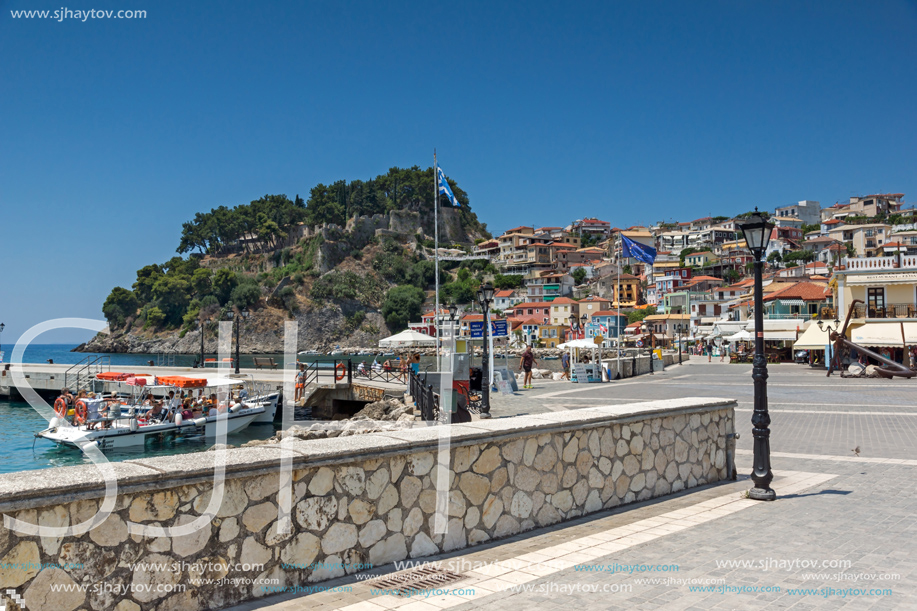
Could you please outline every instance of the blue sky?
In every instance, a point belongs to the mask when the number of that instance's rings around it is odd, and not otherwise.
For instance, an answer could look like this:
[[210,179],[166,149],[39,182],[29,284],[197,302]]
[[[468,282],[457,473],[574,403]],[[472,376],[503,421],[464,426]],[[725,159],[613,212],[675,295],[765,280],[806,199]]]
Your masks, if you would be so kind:
[[[472,207],[493,232],[520,224],[560,225],[589,214],[621,226],[773,207],[807,198],[830,204],[856,194],[903,191],[909,204],[917,197],[917,70],[917,3],[912,1],[852,2],[610,2],[580,3],[282,2],[271,3],[98,0],[68,9],[147,9],[146,19],[13,20],[10,10],[62,8],[51,3],[3,0],[0,18],[0,128],[0,244],[3,256],[0,313],[6,347],[31,325],[60,316],[101,318],[101,304],[113,285],[131,286],[138,267],[173,257],[181,224],[199,210],[247,202],[269,193],[303,194],[318,182],[372,177],[392,166],[430,165],[434,145],[446,172],[469,194]],[[85,331],[50,333],[40,341],[79,341]]]

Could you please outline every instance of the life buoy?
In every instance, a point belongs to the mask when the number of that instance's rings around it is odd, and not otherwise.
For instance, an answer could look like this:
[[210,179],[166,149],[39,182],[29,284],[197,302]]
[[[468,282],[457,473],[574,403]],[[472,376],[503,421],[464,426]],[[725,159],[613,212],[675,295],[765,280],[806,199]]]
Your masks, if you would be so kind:
[[68,402],[62,395],[55,400],[54,406],[54,410],[57,416],[63,419],[66,419],[68,412]]
[[88,407],[86,403],[82,398],[76,402],[75,409],[75,419],[78,424],[83,424],[87,421],[88,417]]
[[342,380],[346,374],[346,369],[343,363],[339,363],[335,367],[336,374],[335,375],[335,380],[338,381]]

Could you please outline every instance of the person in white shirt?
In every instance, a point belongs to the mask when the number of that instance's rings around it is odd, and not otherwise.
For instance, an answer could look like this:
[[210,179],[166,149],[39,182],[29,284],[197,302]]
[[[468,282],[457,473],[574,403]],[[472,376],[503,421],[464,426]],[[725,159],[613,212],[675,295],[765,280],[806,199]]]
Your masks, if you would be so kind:
[[177,396],[176,396],[174,391],[170,391],[168,395],[168,414],[173,415],[181,411],[182,400]]

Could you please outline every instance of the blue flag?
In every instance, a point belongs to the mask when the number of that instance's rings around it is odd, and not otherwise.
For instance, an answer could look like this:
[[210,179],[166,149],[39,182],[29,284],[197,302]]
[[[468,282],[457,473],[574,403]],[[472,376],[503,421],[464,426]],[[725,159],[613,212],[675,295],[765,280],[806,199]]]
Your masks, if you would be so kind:
[[460,207],[460,204],[449,186],[443,171],[441,167],[437,167],[437,180],[439,193],[449,200],[454,207]]
[[636,242],[627,237],[622,234],[623,248],[622,253],[623,257],[634,258],[648,264],[653,264],[655,260],[657,253],[656,249]]

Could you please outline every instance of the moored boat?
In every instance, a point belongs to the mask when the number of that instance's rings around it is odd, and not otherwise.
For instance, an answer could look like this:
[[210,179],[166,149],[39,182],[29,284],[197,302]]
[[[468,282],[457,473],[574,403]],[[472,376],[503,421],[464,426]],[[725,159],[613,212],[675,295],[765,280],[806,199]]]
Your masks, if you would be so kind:
[[[124,380],[116,380],[134,388],[129,395],[78,399],[71,410],[58,408],[47,429],[37,432],[36,436],[64,446],[86,450],[90,445],[105,450],[143,446],[150,437],[168,434],[205,437],[213,440],[225,429],[226,435],[239,432],[260,418],[265,417],[270,400],[256,403],[238,396],[231,399],[226,395],[229,389],[243,383],[239,380],[224,378],[213,380],[172,376],[152,379],[153,384],[147,385],[144,379],[133,376]],[[175,394],[188,389],[198,389],[200,402],[194,411],[183,410],[179,404],[162,407],[170,390]],[[217,390],[219,393],[204,394],[205,389]],[[221,401],[215,400],[218,394],[228,398]],[[271,411],[276,408],[276,396]]]

